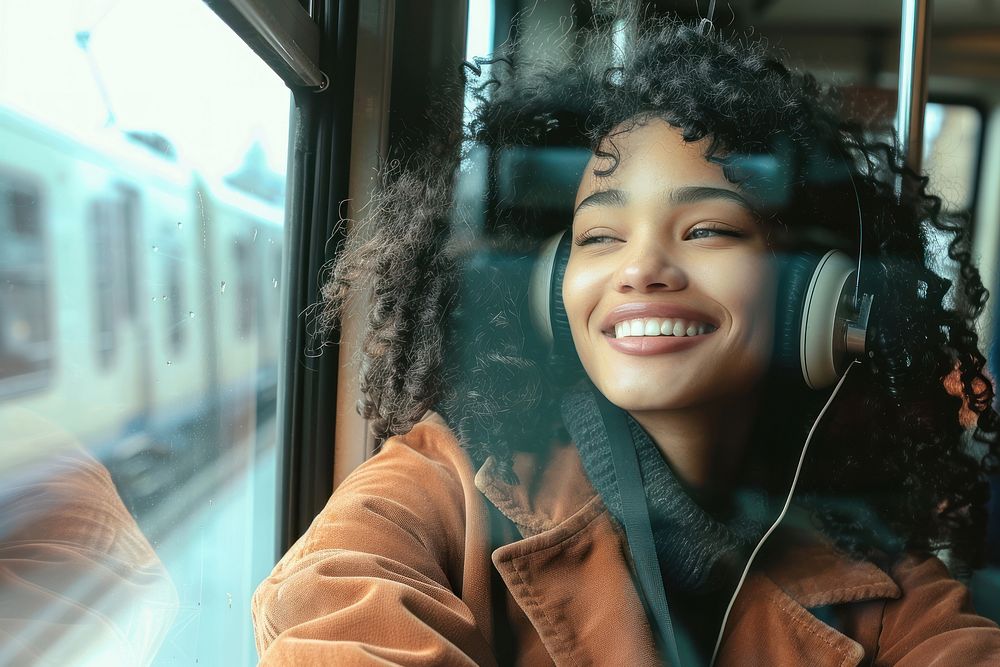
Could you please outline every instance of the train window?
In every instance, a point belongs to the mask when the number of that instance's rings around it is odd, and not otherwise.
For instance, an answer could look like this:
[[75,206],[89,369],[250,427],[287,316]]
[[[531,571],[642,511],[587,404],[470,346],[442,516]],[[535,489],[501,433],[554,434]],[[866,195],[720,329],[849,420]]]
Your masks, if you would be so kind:
[[183,287],[183,251],[176,247],[172,252],[167,264],[167,292],[162,298],[167,299],[169,305],[167,312],[167,328],[170,340],[170,349],[173,354],[181,351],[185,341],[188,329],[187,318],[182,310],[183,304],[187,302]]
[[[134,249],[138,240],[140,201],[139,193],[135,188],[120,183],[118,187],[119,203],[121,210],[120,225],[125,249]],[[138,314],[139,283],[136,253],[128,251],[122,253],[124,275],[122,276],[124,313],[128,320],[134,320]]]
[[113,216],[116,208],[105,200],[91,202],[90,210],[90,260],[92,280],[94,336],[98,361],[101,368],[108,368],[113,362],[116,345],[116,311],[119,302],[116,298],[115,289],[119,283],[114,276],[115,262],[120,260],[116,232],[120,230]]
[[0,397],[17,393],[43,384],[52,363],[52,334],[49,307],[49,276],[45,233],[42,222],[42,204],[37,186],[30,183],[12,178],[0,171]]
[[[253,335],[256,316],[257,302],[257,267],[252,247],[243,241],[236,240],[233,247],[234,267],[237,274],[237,322],[236,333],[242,339]],[[257,231],[253,230],[252,235],[256,237]]]
[[[291,95],[286,84],[201,0],[30,3],[0,0],[0,319],[0,568],[16,571],[0,583],[0,664],[248,665],[257,663],[249,607],[254,588],[275,563],[280,460],[275,419],[281,334],[279,316],[258,317],[258,300],[277,304],[285,280],[280,281]],[[40,376],[46,381],[28,393],[19,390]]]
[[924,168],[936,193],[940,196],[946,209],[956,211],[970,211],[974,205],[979,162],[983,120],[982,112],[974,106],[931,102],[926,107],[924,126]]

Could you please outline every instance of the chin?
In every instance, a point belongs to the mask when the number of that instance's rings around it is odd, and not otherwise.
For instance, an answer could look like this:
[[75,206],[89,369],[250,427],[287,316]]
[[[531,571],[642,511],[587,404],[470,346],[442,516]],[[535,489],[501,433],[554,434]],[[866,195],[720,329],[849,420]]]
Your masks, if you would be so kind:
[[635,383],[617,383],[611,386],[597,386],[610,402],[620,408],[633,413],[637,412],[666,411],[686,408],[697,402],[694,392],[688,391],[678,391],[675,386],[671,391],[665,392],[662,387],[655,387],[648,377],[642,381]]

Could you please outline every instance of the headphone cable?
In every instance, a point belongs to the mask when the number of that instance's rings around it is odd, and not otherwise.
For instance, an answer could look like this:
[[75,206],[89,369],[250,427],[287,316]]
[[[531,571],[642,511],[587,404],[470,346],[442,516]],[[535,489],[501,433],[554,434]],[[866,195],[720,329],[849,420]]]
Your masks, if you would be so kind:
[[726,609],[715,645],[710,663],[710,667],[715,664],[729,617],[737,597],[747,577],[754,560],[768,538],[776,529],[788,512],[800,475],[808,448],[818,425],[841,388],[854,365],[859,363],[858,360],[853,360],[842,376],[810,429],[802,449],[789,491],[782,509],[778,516],[753,550]]

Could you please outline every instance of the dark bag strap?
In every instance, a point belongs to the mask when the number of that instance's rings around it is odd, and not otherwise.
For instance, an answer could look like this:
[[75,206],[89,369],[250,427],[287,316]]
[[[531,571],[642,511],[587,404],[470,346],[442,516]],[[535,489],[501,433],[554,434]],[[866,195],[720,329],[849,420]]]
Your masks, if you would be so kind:
[[[507,607],[508,589],[495,564],[491,563],[491,598],[494,654],[498,665],[502,667],[515,664],[515,637],[511,625]],[[514,523],[487,499],[484,500],[489,513],[491,540],[491,552],[519,537],[519,532]]]
[[598,391],[595,395],[612,453],[616,482],[621,500],[625,531],[639,586],[639,590],[647,615],[652,621],[654,633],[659,649],[670,665],[681,667],[681,663],[668,606],[665,588],[655,548],[646,497],[640,473],[638,458],[625,412],[612,404]]

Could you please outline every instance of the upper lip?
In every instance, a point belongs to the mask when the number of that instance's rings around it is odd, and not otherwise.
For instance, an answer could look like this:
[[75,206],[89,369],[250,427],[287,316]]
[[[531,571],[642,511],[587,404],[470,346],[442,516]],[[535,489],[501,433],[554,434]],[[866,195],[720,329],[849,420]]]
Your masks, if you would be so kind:
[[718,328],[718,322],[706,313],[690,307],[662,302],[635,302],[620,305],[610,310],[603,318],[601,322],[601,331],[606,332],[613,331],[615,324],[624,321],[642,318],[673,318],[706,323]]

